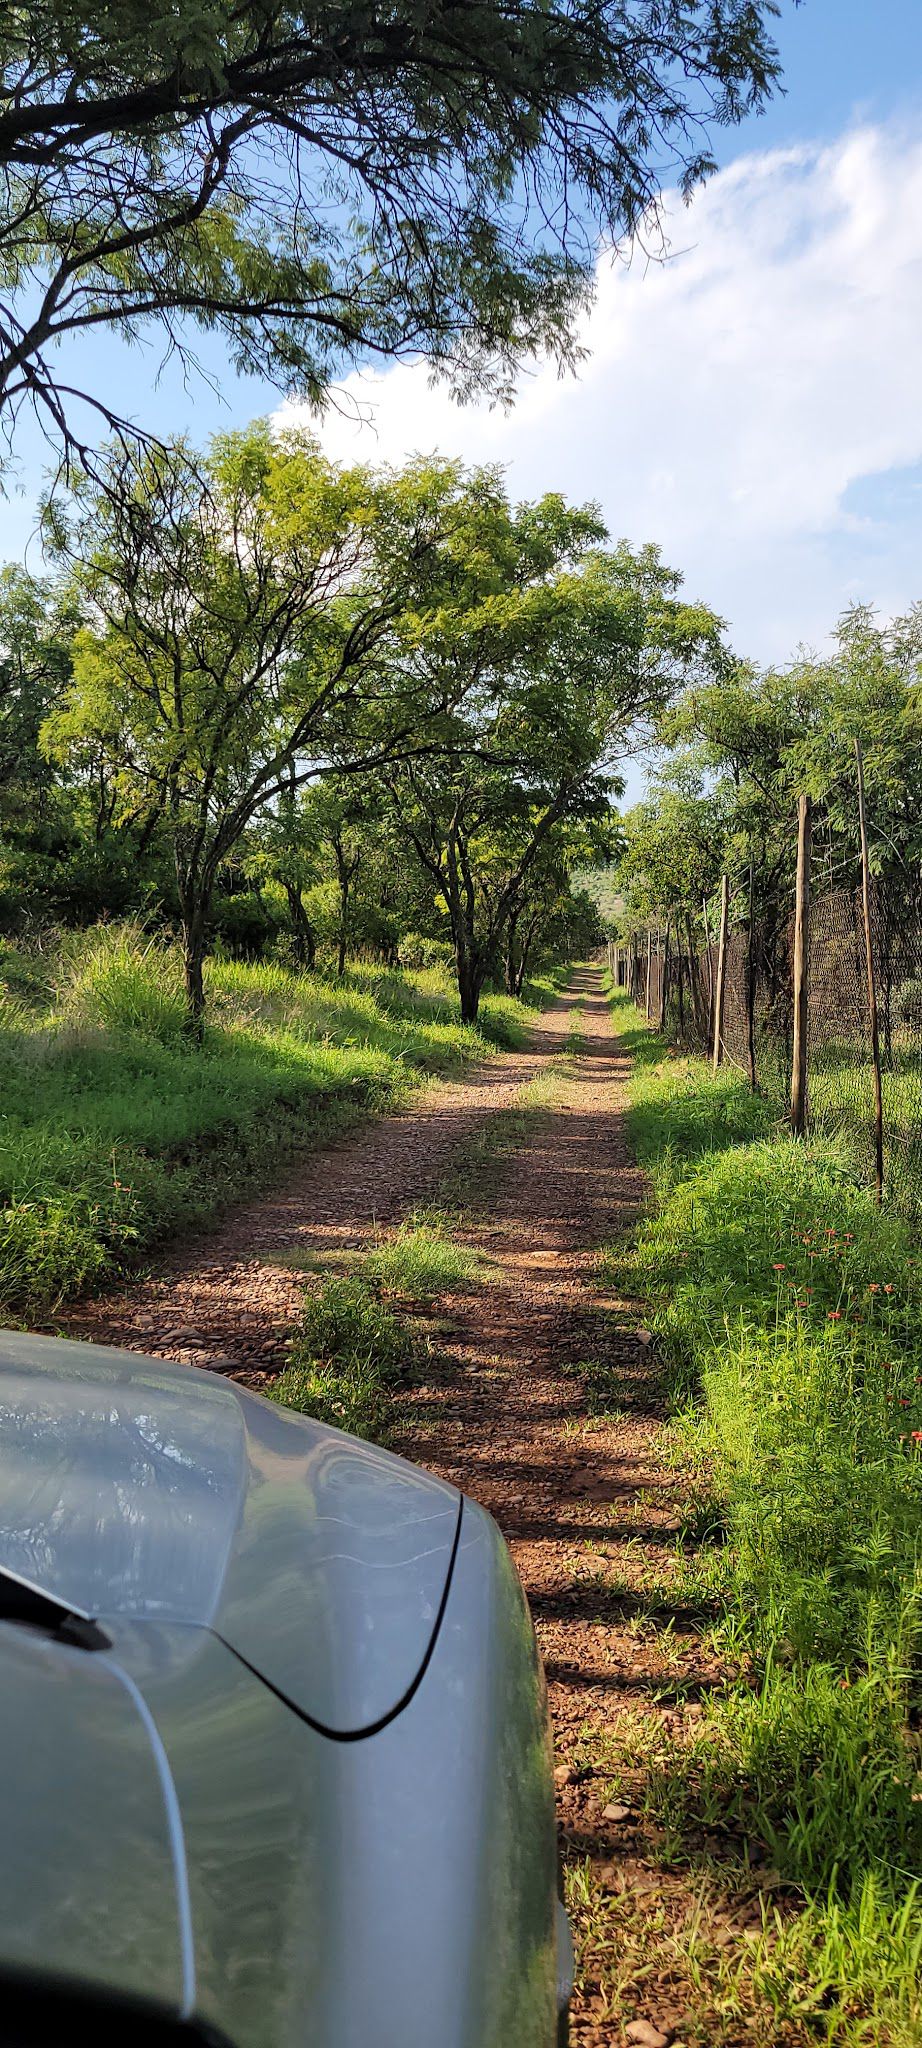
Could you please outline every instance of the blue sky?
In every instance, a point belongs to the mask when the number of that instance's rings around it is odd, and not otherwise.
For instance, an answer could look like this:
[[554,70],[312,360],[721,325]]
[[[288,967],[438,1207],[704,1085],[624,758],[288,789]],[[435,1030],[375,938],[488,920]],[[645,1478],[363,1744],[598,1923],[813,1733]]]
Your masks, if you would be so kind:
[[[375,422],[359,437],[334,417],[323,432],[332,453],[398,460],[419,448],[508,463],[512,489],[529,495],[551,487],[600,500],[613,532],[637,542],[658,539],[694,594],[710,600],[728,619],[734,644],[759,660],[781,659],[801,641],[819,644],[844,603],[863,597],[894,611],[922,593],[922,406],[917,391],[922,292],[922,6],[919,0],[784,0],[778,29],[787,89],[764,116],[715,137],[721,172],[688,212],[674,209],[671,263],[600,271],[598,305],[585,334],[591,354],[576,386],[537,366],[510,417],[477,407],[461,412],[411,367],[352,386]],[[155,383],[157,347],[129,350],[111,340],[95,343],[85,373],[111,400],[162,430],[206,434],[273,408],[277,394],[233,373],[213,341],[201,349],[218,390],[196,379],[187,392],[175,364]],[[34,430],[17,440],[18,471],[0,508],[0,558],[21,557],[34,525],[34,499],[45,457]]]
[[764,114],[718,140],[720,162],[751,148],[773,147],[804,139],[830,139],[855,119],[878,121],[901,115],[913,119],[922,103],[922,7],[917,0],[807,0],[796,9],[789,0],[781,0],[781,14],[774,30],[784,69],[785,96],[776,98]]

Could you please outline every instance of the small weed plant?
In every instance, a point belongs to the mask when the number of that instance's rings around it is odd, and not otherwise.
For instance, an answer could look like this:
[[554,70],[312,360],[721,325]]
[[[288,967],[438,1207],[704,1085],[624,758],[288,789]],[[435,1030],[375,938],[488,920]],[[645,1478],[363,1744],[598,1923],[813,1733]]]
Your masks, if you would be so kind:
[[272,1399],[358,1436],[380,1440],[386,1433],[392,1389],[409,1370],[413,1356],[412,1338],[397,1316],[387,1308],[364,1276],[333,1277],[306,1297],[301,1327],[293,1349],[291,1362],[269,1389]]
[[452,1238],[445,1218],[435,1213],[430,1217],[411,1220],[366,1257],[363,1271],[384,1291],[416,1303],[427,1303],[440,1294],[468,1286],[478,1277],[482,1262],[475,1253]]

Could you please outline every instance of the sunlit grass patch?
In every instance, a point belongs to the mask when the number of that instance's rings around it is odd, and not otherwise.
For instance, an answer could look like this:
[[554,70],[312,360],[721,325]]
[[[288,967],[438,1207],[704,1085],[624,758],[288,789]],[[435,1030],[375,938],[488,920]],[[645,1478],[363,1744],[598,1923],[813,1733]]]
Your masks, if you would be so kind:
[[386,1434],[392,1390],[409,1369],[413,1358],[413,1339],[406,1325],[382,1302],[364,1277],[334,1277],[306,1296],[301,1324],[292,1348],[291,1362],[268,1390],[271,1398],[323,1422],[364,1437],[379,1439]]
[[845,1909],[835,1892],[807,1905],[791,1897],[772,1870],[719,1866],[703,1856],[691,1886],[682,1874],[665,1871],[641,1884],[627,1871],[621,1883],[606,1881],[588,1859],[571,1862],[566,1873],[566,1899],[578,1949],[577,1978],[594,1997],[593,2020],[614,2030],[639,2017],[666,2020],[675,2038],[694,2048],[814,2048],[817,2041],[834,2048],[918,2048],[922,2025],[919,1887],[904,1892],[873,1874],[863,1880],[854,1907]]
[[[189,1040],[179,951],[132,921],[66,937],[34,958],[4,945],[0,958],[0,1304],[8,1315],[51,1306],[116,1272],[159,1239],[207,1221],[225,1202],[264,1183],[284,1160],[339,1133],[362,1116],[397,1103],[420,1076],[456,1071],[489,1053],[488,1036],[460,1024],[452,988],[441,970],[424,970],[418,985],[410,974],[365,970],[343,978],[299,974],[277,963],[208,962],[204,1043]],[[523,1032],[530,1028],[531,1010],[512,1006]]]
[[468,1286],[483,1276],[483,1262],[475,1251],[454,1241],[444,1220],[434,1218],[427,1221],[408,1221],[392,1236],[367,1255],[363,1263],[363,1273],[378,1284],[383,1291],[417,1302],[428,1302],[441,1293]]

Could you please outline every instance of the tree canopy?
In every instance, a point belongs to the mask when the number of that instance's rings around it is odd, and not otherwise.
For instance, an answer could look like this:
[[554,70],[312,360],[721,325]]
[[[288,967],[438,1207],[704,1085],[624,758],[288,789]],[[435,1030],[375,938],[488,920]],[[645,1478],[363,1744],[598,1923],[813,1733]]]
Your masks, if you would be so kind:
[[61,564],[53,600],[74,622],[65,678],[42,724],[42,745],[79,790],[104,789],[107,830],[169,853],[184,943],[190,1012],[197,1025],[203,1012],[203,957],[219,879],[237,868],[284,891],[300,957],[311,962],[317,946],[308,902],[319,873],[331,881],[338,899],[336,944],[341,972],[354,926],[355,891],[372,868],[384,882],[387,840],[419,865],[419,917],[436,934],[443,914],[454,955],[464,1018],[474,1020],[486,975],[502,971],[519,987],[541,914],[566,925],[568,876],[574,864],[608,848],[619,757],[682,684],[714,673],[723,660],[719,623],[703,606],[686,604],[655,549],[611,548],[595,507],[570,507],[558,496],[513,506],[498,472],[432,460],[397,471],[337,468],[303,432],[274,436],[260,423],[187,462],[184,451],[113,453],[104,477],[85,477],[68,507],[48,506],[48,539]]
[[[474,5],[328,0],[308,12],[287,0],[176,0],[124,0],[105,10],[87,0],[42,0],[4,11],[0,31],[0,161],[4,202],[0,232],[0,404],[9,423],[28,401],[56,437],[74,438],[74,391],[55,354],[62,337],[111,327],[130,337],[152,328],[187,356],[193,327],[220,331],[239,366],[315,398],[333,373],[358,357],[419,353],[466,385],[503,388],[522,353],[546,347],[567,356],[601,239],[616,242],[652,218],[664,182],[688,191],[714,167],[708,131],[764,104],[779,70],[770,32],[775,0],[480,0]],[[104,391],[87,385],[82,394],[110,425],[116,423]]]
[[367,768],[399,751],[427,747],[427,722],[444,706],[397,651],[418,632],[419,611],[454,572],[454,548],[464,530],[463,489],[453,466],[416,466],[396,478],[334,468],[306,435],[275,438],[259,426],[222,439],[192,465],[167,454],[115,455],[101,484],[87,479],[69,519],[57,505],[49,513],[49,538],[68,570],[68,586],[81,621],[73,642],[72,677],[44,724],[47,750],[85,776],[100,757],[106,762],[117,821],[153,831],[162,823],[172,843],[193,1012],[200,1015],[206,920],[217,877],[259,810],[287,802],[322,762]]

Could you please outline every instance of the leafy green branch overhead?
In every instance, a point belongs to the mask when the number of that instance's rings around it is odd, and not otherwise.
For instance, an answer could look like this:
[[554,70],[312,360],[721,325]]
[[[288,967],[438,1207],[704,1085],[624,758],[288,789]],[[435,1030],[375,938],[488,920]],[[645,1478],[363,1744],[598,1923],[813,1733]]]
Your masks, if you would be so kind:
[[239,366],[316,399],[332,375],[358,356],[419,353],[467,387],[505,389],[521,355],[545,348],[570,359],[600,240],[617,242],[654,218],[664,182],[689,190],[714,167],[708,131],[762,105],[778,81],[769,0],[479,0],[473,5],[331,0],[309,11],[287,0],[123,1],[104,9],[88,0],[38,0],[0,16],[0,281],[0,406],[9,428],[23,404],[31,404],[56,440],[88,439],[73,418],[81,396],[111,428],[116,416],[95,381],[76,385],[54,353],[62,337],[112,328],[131,338],[151,329],[189,361],[194,328],[220,333]]

